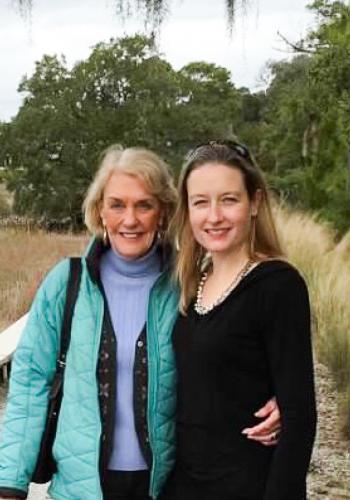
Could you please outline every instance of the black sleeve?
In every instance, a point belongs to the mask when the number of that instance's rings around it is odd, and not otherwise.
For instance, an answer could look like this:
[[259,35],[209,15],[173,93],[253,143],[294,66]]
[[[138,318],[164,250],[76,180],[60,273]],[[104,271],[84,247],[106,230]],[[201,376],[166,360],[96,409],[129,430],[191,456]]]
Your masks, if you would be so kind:
[[277,401],[281,412],[282,432],[275,450],[268,478],[264,500],[302,500],[306,498],[305,483],[316,431],[316,412],[310,322],[310,310],[308,292],[304,281],[293,267],[271,276],[269,283],[269,289],[264,292],[262,299],[263,336],[272,380]]

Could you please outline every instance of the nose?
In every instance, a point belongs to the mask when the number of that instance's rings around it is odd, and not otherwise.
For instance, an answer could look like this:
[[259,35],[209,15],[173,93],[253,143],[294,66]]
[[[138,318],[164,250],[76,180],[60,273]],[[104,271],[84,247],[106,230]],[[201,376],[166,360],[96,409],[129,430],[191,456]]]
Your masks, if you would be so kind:
[[208,216],[208,221],[214,224],[220,222],[222,219],[222,212],[220,208],[217,203],[214,202],[210,204],[210,206]]
[[134,227],[138,223],[136,215],[136,212],[134,207],[128,207],[124,214],[124,218],[123,222],[125,226],[130,227]]

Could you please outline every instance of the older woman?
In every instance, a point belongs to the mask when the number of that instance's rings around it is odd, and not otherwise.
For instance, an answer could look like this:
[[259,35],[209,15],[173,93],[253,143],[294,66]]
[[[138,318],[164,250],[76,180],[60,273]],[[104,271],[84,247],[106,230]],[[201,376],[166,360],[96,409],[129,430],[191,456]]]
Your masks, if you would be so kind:
[[[86,226],[95,235],[82,261],[82,276],[71,329],[71,340],[65,369],[64,392],[53,451],[57,469],[50,487],[50,495],[57,500],[139,499],[156,498],[173,466],[175,443],[174,415],[176,398],[174,357],[170,337],[173,325],[178,313],[178,291],[169,278],[170,255],[166,234],[169,220],[175,208],[176,194],[168,167],[155,153],[139,148],[122,149],[114,145],[105,152],[99,169],[89,189],[84,204]],[[0,454],[0,498],[26,498],[28,486],[35,464],[46,415],[48,391],[54,377],[69,266],[67,259],[57,265],[46,277],[34,301],[27,326],[13,363],[12,377]],[[256,439],[267,442],[279,426],[278,409],[272,401],[262,411],[262,415],[269,415],[266,432],[261,432],[261,427],[248,430],[257,434]]]
[[[308,294],[303,277],[283,258],[270,209],[268,192],[261,172],[244,146],[236,143],[213,142],[198,147],[190,154],[183,170],[179,186],[180,199],[174,223],[179,244],[176,273],[181,285],[180,309],[182,313],[177,319],[172,336],[178,374],[177,431],[177,449],[175,470],[164,491],[164,500],[304,500],[306,495],[305,480],[314,438],[316,421]],[[281,413],[283,431],[277,445],[270,448],[262,447],[242,436],[242,426],[248,420],[254,425],[253,410],[273,394],[276,396]]]

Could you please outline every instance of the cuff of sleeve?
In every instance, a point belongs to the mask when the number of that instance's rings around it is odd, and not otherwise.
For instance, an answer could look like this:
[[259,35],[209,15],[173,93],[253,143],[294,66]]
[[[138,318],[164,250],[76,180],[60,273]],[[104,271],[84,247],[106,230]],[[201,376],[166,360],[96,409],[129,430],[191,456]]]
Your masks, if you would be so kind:
[[13,488],[0,487],[0,496],[4,497],[5,498],[11,498],[26,499],[27,497],[27,492],[25,491]]

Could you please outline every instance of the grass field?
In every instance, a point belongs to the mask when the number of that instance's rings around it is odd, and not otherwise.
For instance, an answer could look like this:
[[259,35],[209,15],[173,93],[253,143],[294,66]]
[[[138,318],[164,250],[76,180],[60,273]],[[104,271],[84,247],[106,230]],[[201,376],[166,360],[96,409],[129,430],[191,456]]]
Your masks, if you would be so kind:
[[308,283],[312,309],[315,351],[318,360],[330,368],[340,394],[344,424],[344,430],[350,438],[350,231],[344,235],[340,241],[336,241],[333,231],[328,227],[317,222],[314,218],[302,213],[291,212],[279,209],[276,213],[277,224],[289,259],[302,272]]
[[7,229],[0,231],[0,331],[12,323],[28,310],[38,286],[46,272],[63,257],[80,254],[86,245],[87,237],[67,234],[58,234],[38,232],[32,233],[21,230]]
[[[289,259],[302,272],[308,283],[312,307],[315,352],[319,361],[330,367],[336,383],[343,403],[344,429],[350,429],[350,241],[350,231],[337,243],[331,228],[317,222],[314,218],[308,215],[279,208],[276,212],[277,226]],[[27,311],[39,283],[46,272],[53,264],[65,256],[81,254],[87,242],[87,237],[61,234],[48,234],[40,232],[33,233],[10,229],[0,231],[0,331]]]

